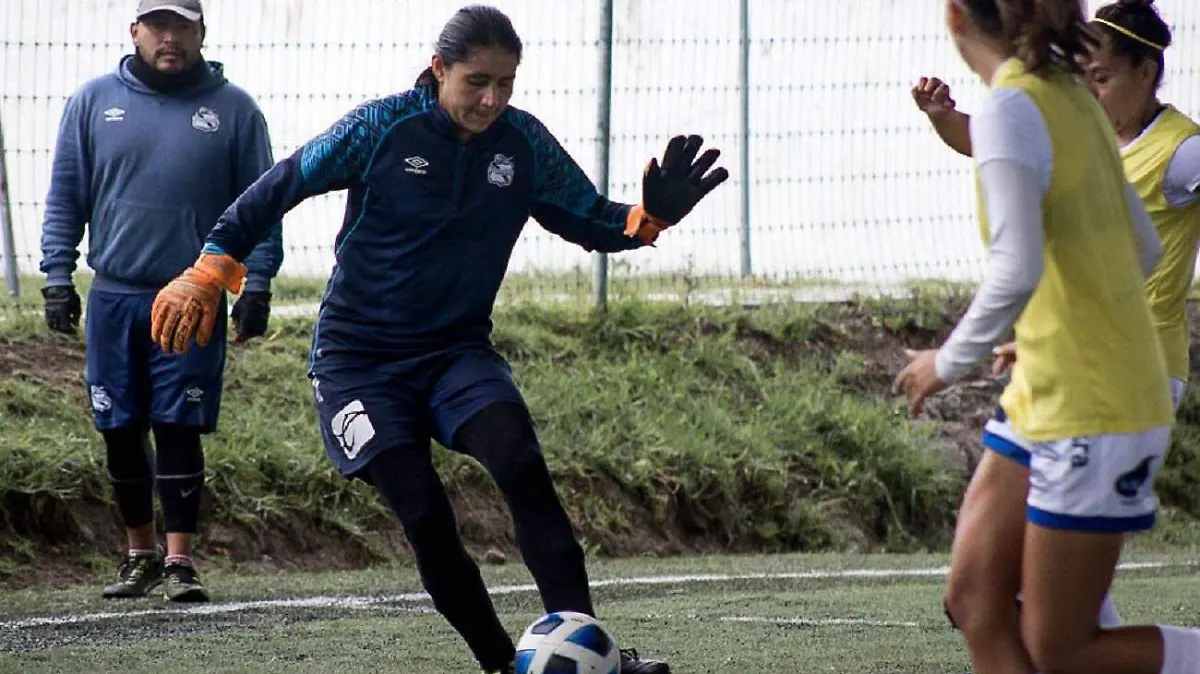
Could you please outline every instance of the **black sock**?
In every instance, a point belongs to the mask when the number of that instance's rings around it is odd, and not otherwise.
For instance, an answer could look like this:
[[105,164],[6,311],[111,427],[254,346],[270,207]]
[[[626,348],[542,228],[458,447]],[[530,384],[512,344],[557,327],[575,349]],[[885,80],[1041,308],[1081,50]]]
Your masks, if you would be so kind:
[[518,545],[525,562],[539,588],[546,612],[572,611],[594,616],[584,553],[574,534],[570,520],[557,495],[527,409],[520,403],[503,402],[490,405],[469,419],[456,434],[454,441],[456,450],[469,454],[481,462],[493,477],[504,494],[511,510]]
[[194,534],[198,531],[199,512],[204,480],[204,462],[199,429],[178,425],[157,423],[153,426],[155,438],[157,463],[156,483],[162,507],[166,532]]
[[115,497],[124,525],[129,528],[140,527],[152,523],[154,518],[153,488],[154,480],[150,445],[146,429],[140,426],[101,431],[106,447],[108,474],[114,490]]
[[498,671],[506,668],[516,654],[513,642],[498,618],[477,565],[466,552],[459,535],[453,511],[441,481],[432,465],[429,444],[423,446],[409,445],[385,449],[370,461],[366,469],[373,484],[402,523],[424,585],[436,608],[463,638],[484,671]]

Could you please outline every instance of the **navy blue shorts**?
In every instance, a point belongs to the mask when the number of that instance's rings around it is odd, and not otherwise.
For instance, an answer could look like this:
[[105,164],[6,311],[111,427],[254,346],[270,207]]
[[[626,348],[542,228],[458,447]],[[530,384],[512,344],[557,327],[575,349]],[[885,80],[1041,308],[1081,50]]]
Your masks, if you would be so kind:
[[428,444],[431,439],[452,450],[455,432],[473,415],[495,402],[525,403],[514,382],[509,364],[487,343],[475,345],[461,345],[437,352],[410,358],[390,360],[343,355],[318,357],[313,361],[310,377],[318,410],[322,435],[328,457],[342,475],[353,478],[379,451],[407,444]]
[[[151,340],[151,310],[156,293],[124,294],[92,290],[89,294],[85,322],[87,349],[86,379],[96,428],[102,431],[155,422],[197,427],[202,433],[210,433],[216,429],[220,404],[226,355],[226,321],[218,317],[211,342],[203,349],[193,343],[186,354],[167,355]],[[227,316],[223,298],[219,316]]]

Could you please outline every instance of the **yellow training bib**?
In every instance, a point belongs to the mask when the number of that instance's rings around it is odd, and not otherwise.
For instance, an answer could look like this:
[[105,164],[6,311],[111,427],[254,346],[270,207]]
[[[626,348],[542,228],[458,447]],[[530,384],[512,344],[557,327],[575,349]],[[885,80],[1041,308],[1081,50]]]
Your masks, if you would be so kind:
[[1200,200],[1178,209],[1169,204],[1163,190],[1164,181],[1170,161],[1181,144],[1190,137],[1200,133],[1200,126],[1169,105],[1145,134],[1121,151],[1126,176],[1143,201],[1163,247],[1163,256],[1145,286],[1155,324],[1164,352],[1169,376],[1184,381],[1189,380],[1189,333],[1187,319],[1187,297],[1193,280],[1197,248],[1200,238]]
[[[1164,358],[1153,325],[1137,254],[1137,244],[1124,195],[1125,177],[1111,127],[1096,99],[1069,73],[1057,69],[1042,77],[1027,72],[1018,59],[1010,59],[996,72],[991,88],[1019,88],[1035,102],[1049,129],[1054,159],[1050,187],[1043,201],[1044,275],[1015,327],[1018,355],[1011,380],[1000,401],[1015,429],[1031,442],[1106,434],[1134,433],[1173,423],[1173,413]],[[983,190],[979,191],[980,226],[985,243],[990,241]]]

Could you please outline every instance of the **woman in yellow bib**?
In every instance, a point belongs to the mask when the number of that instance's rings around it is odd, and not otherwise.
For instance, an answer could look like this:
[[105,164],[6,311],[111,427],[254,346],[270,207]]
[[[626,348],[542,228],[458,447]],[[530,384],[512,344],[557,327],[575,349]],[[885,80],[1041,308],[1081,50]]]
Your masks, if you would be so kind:
[[[1163,345],[1176,408],[1180,403],[1189,374],[1187,311],[1187,295],[1192,281],[1200,236],[1200,127],[1172,106],[1161,103],[1157,95],[1165,68],[1164,50],[1172,43],[1171,30],[1153,6],[1152,0],[1123,0],[1100,7],[1091,25],[1103,41],[1092,50],[1086,77],[1094,94],[1098,97],[1116,133],[1126,174],[1144,203],[1165,251],[1145,286],[1160,341]],[[922,78],[913,89],[914,100],[946,143],[961,154],[971,156],[970,117],[957,110],[948,86],[937,78]],[[954,573],[947,589],[947,607],[959,615],[974,611],[989,611],[995,600],[992,584],[975,573]],[[983,431],[983,446],[1028,466],[1031,451],[1008,422],[1001,407]],[[960,514],[961,529],[969,536],[975,526],[982,526],[987,513],[972,512],[971,503],[984,503],[994,510],[996,502],[976,492]],[[1098,615],[1101,627],[1117,626],[1122,620],[1107,596]]]
[[[1087,55],[1081,4],[1076,0],[947,0],[949,28],[964,60],[991,88],[988,100],[969,126],[970,148],[977,167],[982,235],[990,251],[985,279],[964,318],[940,350],[916,353],[896,381],[917,414],[925,398],[965,375],[1016,327],[1016,355],[1011,382],[1000,399],[1007,423],[1031,455],[1029,469],[994,451],[986,453],[972,478],[962,509],[973,521],[961,521],[954,545],[951,575],[976,575],[976,584],[991,586],[994,610],[948,610],[966,638],[976,674],[1028,672],[1177,674],[1200,671],[1200,632],[1168,627],[1124,627],[1099,631],[1096,617],[1115,571],[1125,534],[1152,528],[1156,510],[1153,481],[1168,449],[1173,413],[1167,366],[1143,288],[1162,251],[1140,200],[1125,177],[1109,121],[1097,101],[1080,82],[1077,63]],[[1019,615],[1012,598],[1020,590],[1025,604]],[[1011,494],[1026,494],[1024,508]]]
[[[1100,7],[1091,25],[1103,41],[1091,50],[1086,79],[1105,110],[1117,136],[1125,172],[1148,211],[1164,251],[1145,287],[1157,332],[1164,351],[1176,409],[1181,401],[1189,375],[1187,300],[1200,241],[1200,126],[1174,108],[1159,101],[1157,94],[1165,68],[1164,50],[1173,43],[1170,29],[1149,0],[1123,0]],[[922,78],[913,89],[914,100],[947,145],[964,155],[971,156],[970,116],[957,110],[948,86],[938,78]],[[983,432],[983,446],[1028,466],[1031,454],[1000,408]],[[947,592],[947,606],[958,604],[958,613],[985,609],[977,594],[988,590],[967,573],[953,576]],[[1110,599],[1105,599],[1098,618],[1101,627],[1113,627],[1122,621]],[[959,515],[964,524],[974,520],[970,511]],[[999,364],[1007,365],[1007,356]]]
[[1200,126],[1173,106],[1161,103],[1156,94],[1163,80],[1165,50],[1171,43],[1170,29],[1153,8],[1152,1],[1115,3],[1101,8],[1092,24],[1104,36],[1103,48],[1096,50],[1088,70],[1088,81],[1109,116],[1117,136],[1126,175],[1142,199],[1163,245],[1163,257],[1145,285],[1178,406],[1189,375],[1189,337],[1186,300],[1193,281],[1200,236]]

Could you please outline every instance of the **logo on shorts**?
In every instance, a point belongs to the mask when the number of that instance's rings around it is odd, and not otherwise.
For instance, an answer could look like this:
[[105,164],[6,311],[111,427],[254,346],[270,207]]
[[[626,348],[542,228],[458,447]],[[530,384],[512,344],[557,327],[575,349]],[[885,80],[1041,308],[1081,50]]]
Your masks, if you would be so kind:
[[91,402],[93,409],[98,412],[104,412],[109,411],[112,407],[112,402],[105,388],[101,386],[90,386]]
[[506,187],[512,184],[515,171],[515,166],[513,158],[502,154],[496,154],[487,169],[487,173],[488,181],[492,184],[501,187]]
[[211,109],[201,106],[194,114],[192,118],[192,124],[193,128],[199,131],[207,133],[214,133],[218,131],[220,127],[220,118],[217,112]]
[[320,380],[314,377],[312,380],[312,386],[314,394],[315,399],[317,403],[322,403],[325,401],[323,396],[320,391]]
[[1144,459],[1131,471],[1121,474],[1114,483],[1114,489],[1118,494],[1127,499],[1135,499],[1149,479],[1151,470],[1151,462],[1159,457],[1151,456]]
[[334,415],[331,421],[331,430],[346,457],[351,460],[355,459],[367,443],[372,440],[375,435],[375,430],[360,400],[354,400]]
[[204,392],[203,390],[197,387],[193,387],[185,392],[187,398],[187,402],[192,403],[201,403]]
[[1061,452],[1051,443],[1038,443],[1031,448],[1030,475],[1030,488],[1037,490],[1042,490],[1065,479],[1073,467],[1067,452]]
[[1070,451],[1070,463],[1073,468],[1080,468],[1086,466],[1089,461],[1090,445],[1088,441],[1084,439],[1077,439],[1071,442]]

